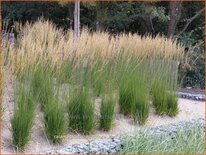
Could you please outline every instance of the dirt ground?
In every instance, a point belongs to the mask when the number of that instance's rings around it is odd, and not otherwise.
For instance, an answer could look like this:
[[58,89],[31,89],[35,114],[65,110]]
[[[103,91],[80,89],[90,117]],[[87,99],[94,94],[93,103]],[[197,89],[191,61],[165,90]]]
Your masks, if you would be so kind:
[[[62,145],[55,145],[50,143],[45,134],[44,130],[42,113],[38,110],[34,123],[33,127],[30,141],[25,150],[25,153],[37,153],[41,151],[57,148],[76,143],[87,142],[93,139],[109,137],[114,135],[118,135],[126,133],[133,132],[137,129],[157,126],[176,122],[184,120],[189,120],[194,118],[198,118],[200,117],[205,118],[205,102],[199,101],[195,101],[184,99],[179,99],[178,102],[179,109],[179,113],[176,117],[172,118],[168,116],[159,116],[155,114],[154,107],[153,109],[151,105],[149,117],[147,122],[144,126],[134,125],[132,119],[128,117],[124,117],[124,116],[118,113],[116,115],[112,130],[108,132],[101,131],[97,128],[92,134],[87,136],[69,131],[68,131],[64,141]],[[2,142],[3,147],[2,152],[3,154],[8,153],[16,153],[11,144],[12,141],[10,120],[12,116],[13,110],[13,95],[12,82],[13,82],[11,78],[5,78],[5,86],[3,100],[3,115]],[[7,77],[12,77],[11,73],[8,73]],[[99,101],[97,98],[96,102],[98,103]]]

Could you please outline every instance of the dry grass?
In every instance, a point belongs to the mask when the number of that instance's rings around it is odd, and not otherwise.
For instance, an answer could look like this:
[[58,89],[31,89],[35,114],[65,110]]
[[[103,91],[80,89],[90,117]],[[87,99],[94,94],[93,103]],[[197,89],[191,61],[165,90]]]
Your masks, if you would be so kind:
[[96,62],[97,58],[101,58],[103,60],[103,64],[107,64],[111,60],[118,60],[122,58],[126,58],[127,62],[135,57],[137,60],[141,60],[144,58],[150,58],[154,57],[172,59],[177,59],[182,58],[184,48],[183,48],[181,44],[161,36],[157,36],[153,38],[149,36],[142,37],[138,35],[127,34],[121,34],[115,37],[106,32],[98,33],[91,33],[84,29],[81,32],[81,36],[78,42],[74,42],[73,33],[71,30],[65,32],[61,29],[56,28],[53,24],[47,21],[41,19],[33,24],[26,24],[26,26],[22,28],[22,37],[17,40],[17,44],[12,47],[5,43],[3,48],[8,51],[9,64],[14,72],[20,72],[24,70],[29,64],[35,64],[36,60],[43,61],[47,61],[48,58],[51,58],[53,66],[60,66],[62,60],[73,60],[75,68],[82,64],[82,60],[87,60],[91,66]]

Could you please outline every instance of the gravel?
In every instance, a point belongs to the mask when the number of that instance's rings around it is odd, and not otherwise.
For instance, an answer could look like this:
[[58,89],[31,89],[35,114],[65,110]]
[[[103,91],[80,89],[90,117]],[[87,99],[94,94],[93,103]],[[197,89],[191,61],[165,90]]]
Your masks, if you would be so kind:
[[[44,151],[45,152],[37,152],[40,154],[118,154],[123,146],[123,138],[120,137],[122,136],[117,136],[115,137],[98,139],[91,141],[87,143],[83,143],[71,145],[65,147],[60,149]],[[177,123],[173,123],[168,125],[164,125],[156,127],[154,127],[146,129],[147,131],[152,133],[153,134],[169,134],[167,135],[172,137],[171,138],[175,137],[176,134],[178,129],[182,128],[185,130],[189,129],[192,125],[195,125],[199,127],[197,128],[204,128],[205,126],[205,119],[203,118],[197,118],[199,119],[195,119],[188,121],[181,121]],[[130,134],[129,136],[136,136],[134,135],[138,132],[135,132],[135,134],[131,133]]]
[[177,94],[178,97],[188,99],[199,101],[205,101],[205,95],[203,94],[193,94],[189,93],[179,92]]

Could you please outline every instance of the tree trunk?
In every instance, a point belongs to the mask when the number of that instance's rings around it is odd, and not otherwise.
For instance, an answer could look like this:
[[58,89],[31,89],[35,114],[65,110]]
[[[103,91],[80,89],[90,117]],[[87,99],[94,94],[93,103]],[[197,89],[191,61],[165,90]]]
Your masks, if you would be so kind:
[[173,38],[175,33],[175,30],[181,16],[182,5],[182,1],[170,1],[169,6],[169,16],[170,18],[168,28],[167,37],[169,38]]
[[75,1],[74,17],[74,38],[76,41],[79,37],[80,35],[80,1],[78,0]]

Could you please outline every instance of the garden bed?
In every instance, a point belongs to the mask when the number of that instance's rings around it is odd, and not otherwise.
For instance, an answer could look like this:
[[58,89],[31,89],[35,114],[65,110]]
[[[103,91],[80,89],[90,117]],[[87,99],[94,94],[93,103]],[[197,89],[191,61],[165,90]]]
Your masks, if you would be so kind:
[[112,137],[132,133],[140,129],[144,130],[148,128],[175,123],[181,121],[187,121],[196,118],[204,118],[205,111],[205,105],[203,101],[206,96],[196,94],[180,93],[176,94],[179,86],[178,79],[178,66],[183,59],[184,55],[184,46],[176,41],[160,36],[153,37],[149,36],[142,37],[136,34],[123,34],[116,36],[111,36],[108,32],[96,33],[91,33],[86,29],[82,29],[80,38],[76,41],[74,41],[72,30],[65,31],[56,27],[53,23],[42,19],[32,24],[25,25],[21,30],[22,34],[15,39],[13,44],[6,40],[3,40],[5,76],[5,81],[3,101],[3,153],[9,153],[20,152],[31,153],[42,152],[60,148],[74,144],[90,142],[95,139]]
[[[82,143],[86,143],[96,139],[112,137],[128,133],[132,133],[138,129],[144,129],[152,127],[156,127],[162,125],[164,125],[181,121],[186,121],[191,120],[197,118],[205,118],[205,103],[202,101],[196,101],[185,99],[180,99],[179,97],[178,101],[179,113],[175,118],[164,115],[159,117],[155,112],[154,108],[150,108],[148,121],[144,126],[134,125],[133,119],[129,117],[123,115],[117,112],[115,118],[112,129],[107,132],[102,131],[97,128],[91,135],[83,135],[79,133],[68,131],[65,139],[62,144],[52,144],[47,138],[44,132],[43,118],[43,114],[39,108],[36,114],[34,124],[32,129],[32,133],[30,141],[25,150],[25,153],[34,153],[43,152],[47,150],[51,150],[61,148],[74,144]],[[12,145],[11,127],[10,120],[13,114],[13,104],[14,104],[12,83],[13,83],[12,79],[7,77],[12,77],[11,73],[6,70],[5,86],[3,100],[3,121],[2,138],[3,146],[2,153],[16,153]],[[98,105],[99,100],[97,97],[96,102]]]

